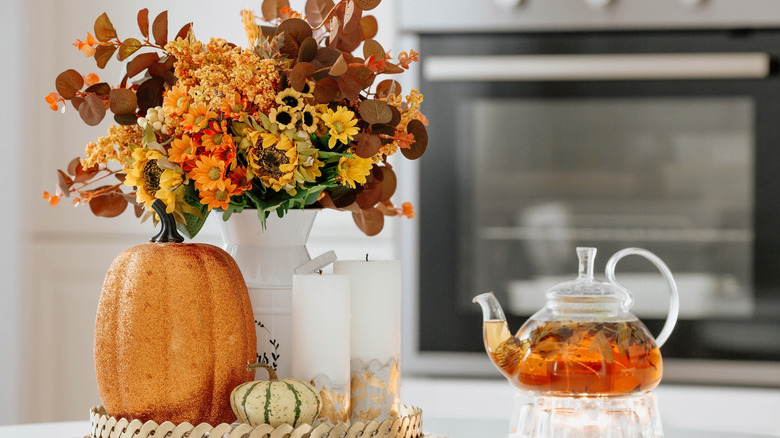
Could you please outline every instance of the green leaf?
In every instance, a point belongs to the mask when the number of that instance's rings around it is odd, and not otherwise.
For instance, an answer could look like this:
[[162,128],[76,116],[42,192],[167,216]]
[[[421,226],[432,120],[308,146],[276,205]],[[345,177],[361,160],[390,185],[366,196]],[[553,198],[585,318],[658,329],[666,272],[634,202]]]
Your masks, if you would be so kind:
[[119,48],[118,58],[121,62],[141,48],[142,44],[140,41],[134,38],[126,38],[122,43]]
[[204,225],[209,214],[209,211],[206,205],[200,203],[198,194],[193,185],[187,185],[184,199],[186,201],[181,204],[182,214],[186,223],[177,223],[177,229],[189,239],[194,238]]
[[106,42],[112,39],[117,37],[116,31],[112,23],[105,12],[97,18],[94,24],[94,29],[95,37],[98,41],[102,42]]

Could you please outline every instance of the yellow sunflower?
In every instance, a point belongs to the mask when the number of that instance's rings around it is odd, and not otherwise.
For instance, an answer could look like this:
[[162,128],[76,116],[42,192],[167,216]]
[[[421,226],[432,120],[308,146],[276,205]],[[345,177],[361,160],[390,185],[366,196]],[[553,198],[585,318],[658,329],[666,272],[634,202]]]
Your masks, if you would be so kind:
[[296,146],[287,136],[270,133],[262,133],[262,142],[258,141],[248,151],[248,160],[252,172],[259,177],[266,186],[278,191],[283,189],[292,194],[296,193],[294,185],[294,173],[298,166],[298,154]]
[[281,106],[286,106],[291,108],[294,110],[299,110],[303,108],[305,103],[303,99],[302,93],[299,92],[292,88],[287,88],[276,95],[275,101]]
[[320,117],[320,112],[316,106],[312,106],[307,104],[300,112],[300,128],[309,134],[315,133],[319,125]]
[[330,138],[328,146],[331,150],[335,146],[337,141],[346,144],[350,142],[359,131],[356,125],[358,121],[353,112],[342,106],[338,106],[335,112],[329,108],[326,113],[322,114],[321,118],[327,127]]
[[299,114],[295,109],[285,105],[283,105],[276,108],[273,108],[268,115],[270,121],[277,124],[280,130],[294,129],[299,119]]
[[352,158],[348,157],[341,157],[338,166],[338,176],[342,185],[352,188],[356,188],[356,183],[365,184],[367,176],[370,174],[373,164],[372,160],[353,156]]
[[124,182],[125,185],[136,188],[136,199],[138,203],[143,203],[147,208],[151,208],[156,193],[160,188],[160,179],[163,173],[163,169],[158,165],[158,161],[164,157],[162,153],[153,149],[141,148],[137,148],[128,161],[129,166],[125,166],[126,176]]

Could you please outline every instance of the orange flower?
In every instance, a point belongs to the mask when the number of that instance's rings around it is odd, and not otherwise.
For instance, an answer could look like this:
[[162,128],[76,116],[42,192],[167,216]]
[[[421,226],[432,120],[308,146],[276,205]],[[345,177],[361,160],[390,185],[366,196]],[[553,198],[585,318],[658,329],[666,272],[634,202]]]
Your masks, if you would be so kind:
[[203,131],[202,144],[209,153],[220,147],[226,147],[234,143],[232,137],[227,131],[227,120],[223,120],[220,122],[216,120],[208,121],[207,127]]
[[211,118],[216,117],[216,114],[208,111],[207,105],[203,104],[189,105],[188,111],[184,115],[184,119],[182,125],[184,129],[194,133],[197,133],[208,126],[208,120]]
[[95,73],[91,73],[85,76],[84,77],[84,82],[86,87],[89,87],[99,82],[100,80],[99,76]]
[[76,47],[87,57],[91,57],[95,55],[97,42],[92,35],[88,32],[87,41],[82,41],[77,39],[77,42],[72,45]]
[[237,166],[229,175],[229,177],[233,183],[237,186],[236,195],[243,194],[244,191],[251,189],[253,183],[247,177],[247,168],[244,166]]
[[418,55],[421,53],[410,50],[408,54],[405,52],[401,52],[398,57],[399,65],[405,69],[409,69],[410,63],[413,62],[419,62]]
[[246,114],[245,102],[240,93],[236,92],[231,95],[226,96],[223,100],[219,109],[224,115],[226,117],[240,119]]
[[45,100],[53,111],[57,111],[59,109],[58,104],[60,102],[65,102],[64,98],[61,97],[58,93],[52,92],[46,96]]
[[43,193],[43,199],[47,199],[52,207],[55,207],[59,202],[61,197],[58,195],[51,195],[49,192],[45,191]]
[[216,189],[225,190],[224,180],[226,169],[225,162],[218,160],[207,155],[201,155],[195,163],[195,167],[189,172],[189,176],[196,182],[196,188],[200,191],[206,191]]
[[167,116],[172,115],[177,115],[181,116],[187,109],[189,105],[189,98],[186,86],[174,86],[164,94],[163,108]]
[[169,159],[170,161],[181,164],[195,159],[197,156],[197,149],[199,145],[196,140],[192,138],[187,134],[183,134],[181,139],[176,138],[172,141],[171,146],[168,151]]
[[403,148],[410,148],[415,141],[414,135],[404,132],[396,131],[394,136],[394,140],[398,146],[398,147]]
[[227,209],[231,197],[238,195],[237,186],[229,179],[221,179],[221,183],[210,190],[200,190],[199,194],[201,198],[200,202],[208,207],[209,210],[216,208]]
[[386,60],[384,59],[377,61],[376,59],[376,55],[372,54],[365,62],[364,65],[370,70],[374,73],[378,73],[384,70],[386,66]]
[[399,216],[403,216],[409,219],[411,219],[415,217],[414,207],[412,203],[410,202],[403,202],[401,208],[396,209]]

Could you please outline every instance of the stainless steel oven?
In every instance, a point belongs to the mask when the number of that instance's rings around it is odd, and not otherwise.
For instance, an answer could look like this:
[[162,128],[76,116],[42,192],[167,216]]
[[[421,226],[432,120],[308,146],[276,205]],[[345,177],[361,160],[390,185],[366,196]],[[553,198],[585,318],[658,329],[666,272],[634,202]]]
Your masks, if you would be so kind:
[[[418,45],[422,53],[418,86],[424,94],[430,145],[419,165],[419,226],[405,259],[414,265],[407,286],[411,330],[405,340],[405,370],[412,373],[456,375],[497,375],[483,353],[479,308],[471,303],[472,296],[492,289],[504,304],[514,331],[541,305],[545,288],[574,276],[577,246],[599,247],[601,272],[609,255],[624,247],[637,246],[651,250],[665,260],[679,281],[681,312],[677,328],[663,349],[666,381],[780,386],[780,75],[780,1],[686,0],[545,0],[464,2],[403,0],[399,5],[399,23],[405,37]],[[662,281],[650,264],[624,262],[622,281],[637,293],[634,311],[657,334],[667,302]]]

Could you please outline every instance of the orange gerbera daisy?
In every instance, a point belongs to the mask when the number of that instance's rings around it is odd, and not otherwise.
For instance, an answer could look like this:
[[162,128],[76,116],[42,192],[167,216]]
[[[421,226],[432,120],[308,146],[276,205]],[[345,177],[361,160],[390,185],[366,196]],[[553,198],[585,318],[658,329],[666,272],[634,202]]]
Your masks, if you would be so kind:
[[237,187],[236,194],[237,195],[243,194],[243,192],[249,190],[252,186],[252,182],[248,179],[247,172],[247,168],[244,166],[237,166],[228,176],[231,180]]
[[233,142],[232,136],[227,132],[227,120],[218,121],[216,120],[212,120],[208,122],[208,127],[203,130],[202,144],[207,151],[211,152],[218,148],[232,144]]
[[224,179],[226,172],[226,164],[222,161],[207,155],[201,155],[195,162],[195,167],[189,173],[190,178],[194,180],[196,184],[196,188],[200,191],[206,191],[218,188],[224,191]]
[[209,119],[216,117],[215,113],[208,111],[207,105],[203,104],[196,104],[194,105],[190,105],[185,113],[182,125],[185,130],[196,133],[207,127]]
[[180,116],[189,108],[189,97],[187,93],[187,87],[182,85],[183,86],[174,86],[166,92],[163,102],[163,108],[167,116],[176,115]]
[[219,109],[225,116],[241,120],[246,113],[245,101],[239,92],[235,92],[224,97],[220,106]]
[[227,209],[231,197],[239,194],[237,186],[229,179],[222,178],[220,184],[209,190],[200,190],[199,193],[201,198],[200,202],[208,207],[209,210],[216,208]]
[[196,140],[185,133],[181,138],[176,138],[172,141],[171,146],[168,151],[168,157],[171,162],[179,163],[179,164],[196,159],[197,157],[197,148],[200,146]]

